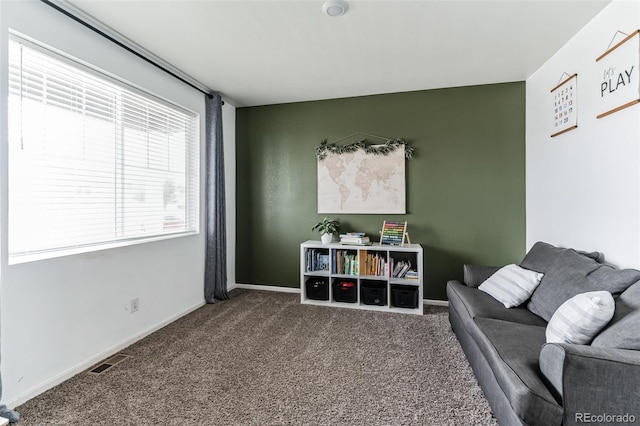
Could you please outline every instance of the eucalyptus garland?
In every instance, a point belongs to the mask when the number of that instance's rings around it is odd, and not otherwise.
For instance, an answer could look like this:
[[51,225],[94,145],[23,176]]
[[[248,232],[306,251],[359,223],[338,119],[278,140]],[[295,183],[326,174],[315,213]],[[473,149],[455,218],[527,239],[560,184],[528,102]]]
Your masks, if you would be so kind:
[[402,139],[389,140],[382,144],[373,145],[369,143],[364,139],[351,143],[339,146],[334,143],[329,144],[325,138],[316,149],[316,154],[319,161],[321,161],[325,159],[328,153],[338,154],[337,155],[354,152],[360,149],[364,150],[367,154],[382,155],[387,155],[402,146],[404,146],[405,152],[405,157],[408,159],[412,158],[414,150],[409,144]]

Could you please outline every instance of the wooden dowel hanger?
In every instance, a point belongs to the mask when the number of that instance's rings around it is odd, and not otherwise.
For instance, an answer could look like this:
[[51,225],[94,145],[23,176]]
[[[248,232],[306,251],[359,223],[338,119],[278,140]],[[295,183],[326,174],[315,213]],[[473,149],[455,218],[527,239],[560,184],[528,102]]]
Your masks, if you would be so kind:
[[364,132],[359,131],[342,138],[339,139],[332,143],[337,143],[354,137],[360,135],[378,139],[385,141],[386,142],[393,141],[396,139],[376,135]]

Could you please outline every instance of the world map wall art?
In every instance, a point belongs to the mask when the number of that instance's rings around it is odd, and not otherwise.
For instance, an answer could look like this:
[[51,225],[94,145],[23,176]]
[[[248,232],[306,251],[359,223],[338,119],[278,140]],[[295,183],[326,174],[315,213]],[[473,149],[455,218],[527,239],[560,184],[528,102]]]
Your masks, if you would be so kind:
[[350,144],[339,146],[323,142],[316,150],[318,160],[317,167],[318,197],[318,213],[347,214],[406,214],[405,159],[411,157],[413,150],[404,141],[397,139],[378,145],[372,145],[363,140]]

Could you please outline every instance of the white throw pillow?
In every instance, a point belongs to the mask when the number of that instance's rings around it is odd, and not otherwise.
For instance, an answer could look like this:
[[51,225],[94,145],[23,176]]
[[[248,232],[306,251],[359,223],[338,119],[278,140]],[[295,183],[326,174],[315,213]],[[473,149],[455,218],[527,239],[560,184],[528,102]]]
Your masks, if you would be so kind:
[[503,304],[507,308],[518,306],[528,300],[541,281],[544,274],[522,268],[514,263],[501,268],[481,284],[478,289],[487,293]]
[[615,302],[611,294],[606,291],[595,291],[576,295],[562,304],[555,312],[548,323],[546,330],[546,342],[551,343],[587,344],[606,326],[614,315],[615,307]]

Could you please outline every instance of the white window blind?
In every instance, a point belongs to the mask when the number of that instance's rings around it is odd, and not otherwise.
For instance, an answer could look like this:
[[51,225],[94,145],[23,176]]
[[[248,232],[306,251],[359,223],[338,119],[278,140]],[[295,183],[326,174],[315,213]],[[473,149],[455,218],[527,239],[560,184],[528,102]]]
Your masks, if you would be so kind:
[[12,35],[9,44],[9,97],[8,101],[9,133],[9,261],[38,253],[56,253],[81,248],[94,249],[99,246],[198,232],[198,144],[199,116],[47,49]]

